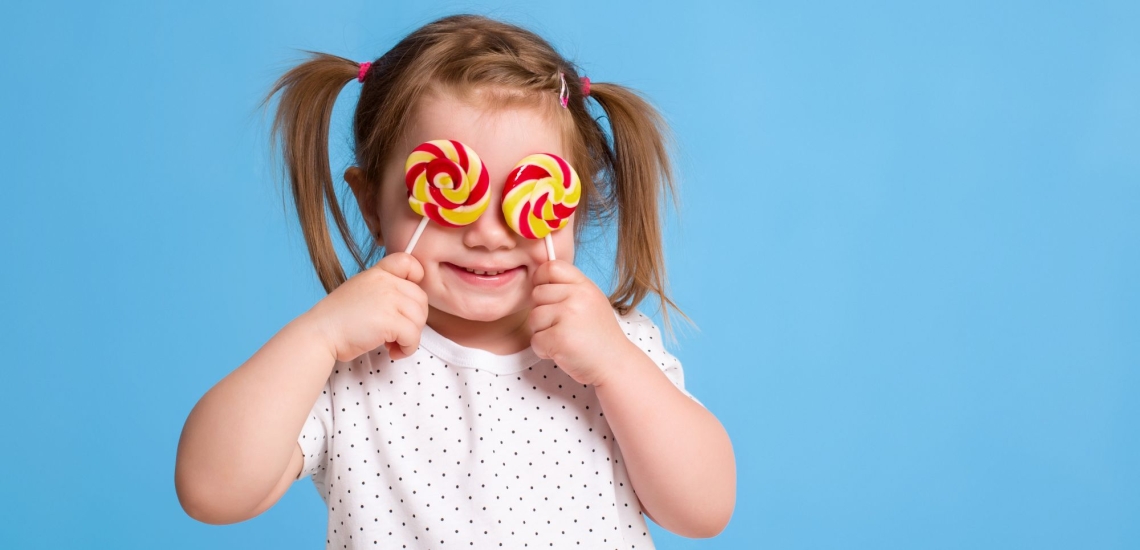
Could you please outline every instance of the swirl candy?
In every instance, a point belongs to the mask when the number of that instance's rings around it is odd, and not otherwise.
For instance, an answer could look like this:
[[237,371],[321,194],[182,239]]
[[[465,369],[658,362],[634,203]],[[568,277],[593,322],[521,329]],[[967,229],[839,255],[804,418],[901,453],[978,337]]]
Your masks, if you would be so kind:
[[481,215],[488,205],[489,176],[481,160],[473,150],[460,142],[453,140],[431,140],[416,147],[407,159],[405,181],[408,191],[408,201],[413,210],[424,217],[414,234],[405,252],[410,253],[423,231],[429,218],[446,227],[458,227],[472,223]]
[[578,204],[581,194],[581,183],[577,174],[565,160],[555,155],[542,153],[528,156],[518,163],[509,175],[504,189],[503,210],[508,225],[521,236],[532,239],[545,239],[550,260],[554,259],[553,243],[549,237],[550,233],[565,226]]

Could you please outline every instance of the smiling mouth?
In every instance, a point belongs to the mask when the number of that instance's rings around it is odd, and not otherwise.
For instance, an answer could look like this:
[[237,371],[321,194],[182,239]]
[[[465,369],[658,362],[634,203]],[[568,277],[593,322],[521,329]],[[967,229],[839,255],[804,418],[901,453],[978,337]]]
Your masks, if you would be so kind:
[[477,270],[469,268],[464,268],[467,272],[479,275],[494,276],[505,272],[507,270],[495,271],[485,271]]
[[458,270],[480,276],[492,277],[515,271],[522,268],[524,266],[517,266],[510,268],[472,268],[449,263],[450,266]]

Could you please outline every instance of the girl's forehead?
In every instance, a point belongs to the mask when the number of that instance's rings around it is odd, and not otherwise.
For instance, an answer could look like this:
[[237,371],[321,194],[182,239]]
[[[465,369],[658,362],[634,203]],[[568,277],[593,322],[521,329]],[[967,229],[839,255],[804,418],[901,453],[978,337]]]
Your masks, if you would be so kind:
[[[471,97],[459,97],[451,93],[437,91],[426,95],[421,99],[408,128],[407,145],[409,150],[426,141],[437,139],[458,140],[474,150],[492,171],[511,168],[525,156],[536,153],[549,153],[566,157],[556,113],[541,105],[516,101],[502,105],[489,98]],[[493,173],[492,177],[505,177],[507,172]]]

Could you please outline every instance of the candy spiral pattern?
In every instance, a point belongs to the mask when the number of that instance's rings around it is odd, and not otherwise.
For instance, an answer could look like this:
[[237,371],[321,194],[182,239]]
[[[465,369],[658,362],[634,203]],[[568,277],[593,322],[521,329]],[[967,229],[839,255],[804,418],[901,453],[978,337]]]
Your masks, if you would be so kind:
[[502,207],[507,224],[520,235],[532,239],[541,239],[565,225],[577,206],[581,195],[581,183],[577,174],[565,160],[555,155],[543,153],[528,156],[521,161],[508,176],[505,187]]
[[472,223],[483,213],[489,202],[489,177],[486,169],[476,152],[456,140],[431,140],[416,147],[407,159],[405,180],[408,191],[408,201],[414,211],[447,227],[458,227]]

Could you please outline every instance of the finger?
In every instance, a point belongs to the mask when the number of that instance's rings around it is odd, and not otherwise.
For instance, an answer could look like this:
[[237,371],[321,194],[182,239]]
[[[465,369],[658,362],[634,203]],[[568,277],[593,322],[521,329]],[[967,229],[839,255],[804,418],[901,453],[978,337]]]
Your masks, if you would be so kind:
[[556,303],[566,300],[571,294],[573,290],[573,285],[548,283],[535,286],[532,291],[532,299],[536,306]]
[[426,322],[428,312],[426,302],[426,297],[423,302],[413,297],[404,296],[396,302],[396,307],[398,312],[418,327],[422,327]]
[[407,280],[413,283],[419,283],[423,278],[424,274],[422,264],[412,255],[401,252],[396,252],[386,256],[382,259],[374,266],[390,273],[401,279]]
[[426,309],[427,301],[427,296],[424,290],[414,282],[406,280],[396,280],[396,288],[399,293],[411,299],[422,303]]
[[[422,330],[420,326],[416,325],[408,318],[402,317],[394,323],[395,330],[393,342],[388,343],[398,346],[399,350],[407,356],[412,355],[419,348],[420,337]],[[389,347],[390,351],[393,348]]]
[[[553,327],[557,323],[558,317],[558,312],[557,308],[551,305],[546,305],[533,308],[527,318],[528,326],[534,336]],[[532,337],[532,346],[533,344],[533,335]]]
[[553,335],[549,332],[540,332],[532,336],[531,341],[531,346],[537,356],[543,359],[552,359],[555,350],[551,349],[554,341]]
[[389,342],[384,344],[389,352],[389,357],[394,360],[402,359],[410,356],[401,349],[397,343],[393,342]]
[[552,260],[544,263],[535,271],[534,282],[536,286],[540,284],[559,283],[575,283],[586,277],[571,263],[561,260]]

